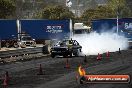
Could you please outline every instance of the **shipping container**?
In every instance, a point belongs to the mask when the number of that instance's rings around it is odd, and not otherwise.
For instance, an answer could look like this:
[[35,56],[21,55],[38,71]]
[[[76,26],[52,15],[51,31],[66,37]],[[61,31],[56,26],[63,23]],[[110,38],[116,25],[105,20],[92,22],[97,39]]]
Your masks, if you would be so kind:
[[0,20],[0,39],[3,40],[7,40],[8,38],[8,40],[13,38],[16,37],[17,37],[17,29],[16,20]]
[[[27,19],[29,20],[24,19],[22,20],[0,20],[0,40],[2,40],[2,46],[10,47],[15,46],[16,48],[16,43],[21,40],[21,36],[20,35],[21,33],[25,33],[32,37],[33,41],[34,39],[38,42],[37,43],[41,44],[45,44],[45,40],[63,39],[65,39],[70,38],[71,28],[72,28],[71,25],[71,20],[53,20],[37,19]],[[19,30],[19,34],[18,32]]]
[[111,18],[113,19],[97,19],[92,21],[92,30],[98,32],[98,33],[110,31],[111,32],[117,32],[117,21],[118,23],[118,33],[121,34],[125,35],[126,37],[132,39],[132,18],[122,18],[118,19],[118,22],[116,18]]
[[21,30],[29,34],[30,34],[31,37],[37,40],[40,39],[38,40],[42,39],[47,40],[56,39],[60,39],[69,38],[70,36],[70,20],[38,20],[34,19],[36,20],[20,20],[21,24]]
[[16,20],[11,20],[1,19],[0,22],[0,34],[1,46],[0,47],[13,47],[11,46],[16,47],[17,47],[17,29]]

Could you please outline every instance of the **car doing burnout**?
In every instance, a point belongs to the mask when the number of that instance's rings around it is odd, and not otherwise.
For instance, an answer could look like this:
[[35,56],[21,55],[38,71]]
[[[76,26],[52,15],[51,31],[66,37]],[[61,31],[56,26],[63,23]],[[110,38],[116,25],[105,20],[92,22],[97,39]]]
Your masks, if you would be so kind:
[[65,57],[69,56],[72,57],[72,55],[79,56],[80,51],[81,53],[82,46],[80,46],[78,42],[75,40],[71,40],[73,39],[69,40],[65,40],[57,42],[53,47],[52,46],[50,51],[51,53],[51,57],[53,58],[57,55],[61,55],[61,56]]

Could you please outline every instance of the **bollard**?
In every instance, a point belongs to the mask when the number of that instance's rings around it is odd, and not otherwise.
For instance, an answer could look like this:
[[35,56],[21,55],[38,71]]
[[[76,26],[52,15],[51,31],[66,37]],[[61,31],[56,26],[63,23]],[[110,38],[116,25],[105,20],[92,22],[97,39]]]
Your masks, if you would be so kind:
[[7,79],[4,79],[3,84],[3,88],[7,88],[8,83],[7,85]]
[[68,58],[66,60],[65,67],[63,68],[70,68],[70,66]]
[[7,88],[8,82],[7,74],[6,72],[3,82],[3,88]]
[[77,71],[75,77],[76,83],[78,83],[79,77],[79,75]]
[[5,75],[7,79],[8,81],[9,79],[9,75],[7,70],[5,73]]
[[87,61],[87,56],[85,55],[84,60],[85,64]]
[[119,54],[121,54],[121,51],[119,47]]
[[39,73],[36,75],[43,75],[42,67],[40,63],[39,68]]
[[107,53],[106,51],[106,57],[109,58],[110,56],[109,50]]
[[101,54],[98,53],[98,55],[96,59],[99,60],[101,60],[102,59]]

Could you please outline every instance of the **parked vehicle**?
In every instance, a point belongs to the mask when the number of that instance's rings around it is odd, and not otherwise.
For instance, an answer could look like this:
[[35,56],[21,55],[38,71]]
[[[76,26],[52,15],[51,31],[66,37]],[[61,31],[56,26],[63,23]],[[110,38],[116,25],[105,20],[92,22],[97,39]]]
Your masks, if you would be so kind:
[[21,34],[20,39],[19,41],[18,39],[18,45],[23,48],[26,48],[27,46],[36,47],[36,44],[35,39],[31,39],[33,38],[29,35],[24,33],[25,34]]
[[91,29],[91,27],[87,26],[82,23],[74,23],[73,35],[81,34],[85,34],[90,33]]
[[18,47],[23,47],[21,48],[28,46],[37,46],[34,44],[36,44],[35,40],[31,38],[31,36],[26,33],[23,33],[18,31],[19,29],[18,30],[18,25],[16,24],[18,24],[16,20],[0,20],[0,33],[1,47],[5,47],[10,48],[8,47],[13,47],[17,48]]

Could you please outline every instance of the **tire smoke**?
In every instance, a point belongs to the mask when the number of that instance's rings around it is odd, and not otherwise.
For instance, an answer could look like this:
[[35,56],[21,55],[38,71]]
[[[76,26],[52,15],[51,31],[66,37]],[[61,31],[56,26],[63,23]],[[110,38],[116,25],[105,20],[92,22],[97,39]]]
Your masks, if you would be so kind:
[[81,46],[82,46],[82,54],[85,55],[97,55],[99,53],[101,54],[109,51],[110,52],[114,52],[119,50],[120,47],[121,50],[125,50],[128,49],[128,45],[129,46],[127,38],[126,39],[123,35],[119,35],[116,33],[109,32],[99,33],[101,34],[94,32],[93,32],[89,34],[84,34],[74,35],[72,38],[78,41]]

